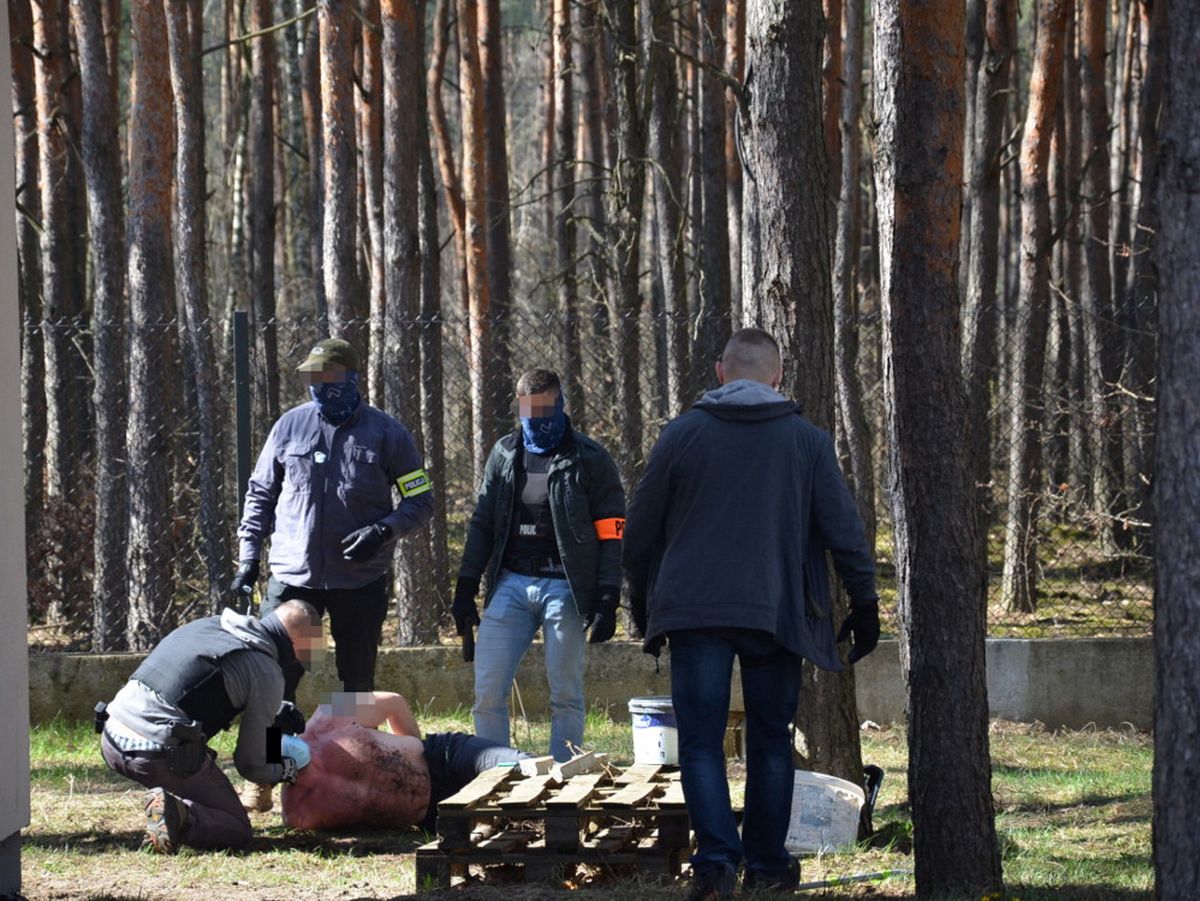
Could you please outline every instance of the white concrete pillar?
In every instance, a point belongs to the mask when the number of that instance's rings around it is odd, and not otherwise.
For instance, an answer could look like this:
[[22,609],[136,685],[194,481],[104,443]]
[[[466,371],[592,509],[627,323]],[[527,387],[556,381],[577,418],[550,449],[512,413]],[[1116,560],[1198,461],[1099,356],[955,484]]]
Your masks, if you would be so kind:
[[[0,687],[0,821],[0,896],[20,892],[20,830],[30,823],[29,715],[23,472],[20,385],[18,281],[16,252],[14,178],[14,144],[12,115],[0,115],[0,384],[7,388],[0,392],[0,452],[0,564]],[[8,15],[0,15],[0,68],[6,88],[4,95],[6,105],[11,93],[11,66]]]

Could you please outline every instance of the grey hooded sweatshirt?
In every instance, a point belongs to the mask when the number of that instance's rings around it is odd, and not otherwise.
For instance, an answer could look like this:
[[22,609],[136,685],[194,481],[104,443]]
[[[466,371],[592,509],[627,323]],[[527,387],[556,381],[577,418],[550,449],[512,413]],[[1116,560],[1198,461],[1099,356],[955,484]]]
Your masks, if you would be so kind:
[[736,627],[770,632],[783,647],[830,671],[842,669],[834,643],[826,551],[854,604],[877,602],[873,558],[853,499],[840,471],[830,436],[801,417],[798,406],[765,384],[739,379],[705,394],[697,404],[664,427],[628,510],[623,560],[634,603],[646,603],[648,619],[645,637],[648,651],[656,649],[663,636],[677,630]]
[[[234,761],[238,771],[245,779],[262,784],[279,782],[284,776],[281,763],[268,763],[266,759],[266,731],[273,723],[284,694],[284,679],[274,643],[258,619],[227,608],[221,613],[220,626],[260,653],[237,653],[223,659],[221,669],[227,695],[234,707],[242,710]],[[168,702],[141,682],[130,679],[109,704],[107,710],[111,718],[160,746],[177,743],[170,733],[175,722],[188,722],[189,718],[180,708]]]

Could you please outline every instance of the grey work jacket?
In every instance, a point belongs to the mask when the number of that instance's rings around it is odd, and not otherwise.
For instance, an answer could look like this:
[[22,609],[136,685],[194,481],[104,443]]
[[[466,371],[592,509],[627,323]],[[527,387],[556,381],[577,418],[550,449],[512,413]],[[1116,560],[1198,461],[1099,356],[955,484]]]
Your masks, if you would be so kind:
[[[335,426],[321,417],[315,403],[309,402],[285,412],[271,429],[248,484],[240,529],[240,560],[259,559],[264,540],[270,537],[270,570],[276,579],[288,585],[319,589],[354,589],[375,581],[388,570],[397,540],[426,524],[434,511],[430,485],[412,435],[397,419],[363,402],[345,423]],[[354,530],[378,522],[386,523],[394,533],[375,556],[358,562],[342,559],[342,540]],[[394,507],[393,490],[402,498]]]

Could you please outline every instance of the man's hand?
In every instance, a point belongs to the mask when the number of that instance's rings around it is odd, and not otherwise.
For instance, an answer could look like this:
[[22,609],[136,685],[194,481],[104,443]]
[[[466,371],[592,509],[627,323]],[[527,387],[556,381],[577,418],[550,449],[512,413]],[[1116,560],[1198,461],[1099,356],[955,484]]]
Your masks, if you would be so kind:
[[458,576],[452,608],[452,613],[458,635],[463,636],[480,621],[475,600],[479,586],[479,580],[462,576]]
[[877,645],[880,633],[880,625],[877,600],[853,605],[849,614],[844,621],[837,637],[839,644],[852,636],[852,642],[847,661],[852,665],[873,651]]
[[251,594],[260,574],[260,565],[258,560],[246,560],[239,563],[238,569],[230,585],[230,590],[240,599]]
[[294,703],[285,700],[281,704],[275,718],[274,725],[279,728],[284,735],[299,735],[303,733],[306,725],[306,720],[302,713]]
[[645,594],[635,591],[631,592],[630,601],[631,614],[637,633],[637,638],[644,638],[647,633],[648,624],[647,601]]
[[369,559],[377,554],[382,545],[392,534],[392,529],[384,523],[378,522],[359,529],[346,536],[342,541],[342,551],[344,560],[359,561]]
[[589,642],[593,644],[605,642],[613,637],[616,625],[615,616],[620,594],[619,589],[610,587],[600,587],[594,608],[587,618],[587,625],[591,627]]

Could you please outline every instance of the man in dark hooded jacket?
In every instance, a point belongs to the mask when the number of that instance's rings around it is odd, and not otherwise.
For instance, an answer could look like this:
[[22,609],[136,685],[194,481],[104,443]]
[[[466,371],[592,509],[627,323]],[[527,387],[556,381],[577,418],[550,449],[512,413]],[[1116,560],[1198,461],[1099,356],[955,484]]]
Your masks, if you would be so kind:
[[[802,418],[796,405],[778,392],[783,367],[777,343],[766,331],[750,328],[733,334],[715,368],[721,385],[663,429],[629,508],[623,560],[630,586],[634,618],[649,652],[657,654],[665,639],[671,650],[672,697],[678,726],[682,783],[697,841],[692,898],[731,897],[739,864],[745,860],[745,887],[790,889],[798,882],[798,868],[785,851],[793,783],[789,727],[798,705],[802,658],[826,670],[841,670],[832,624],[826,550],[848,592],[852,608],[838,638],[852,637],[851,664],[872,650],[880,635],[873,560],[857,510],[840,471],[830,436]],[[730,804],[723,751],[733,658],[739,659],[745,703],[748,757],[744,823],[740,838]]]

